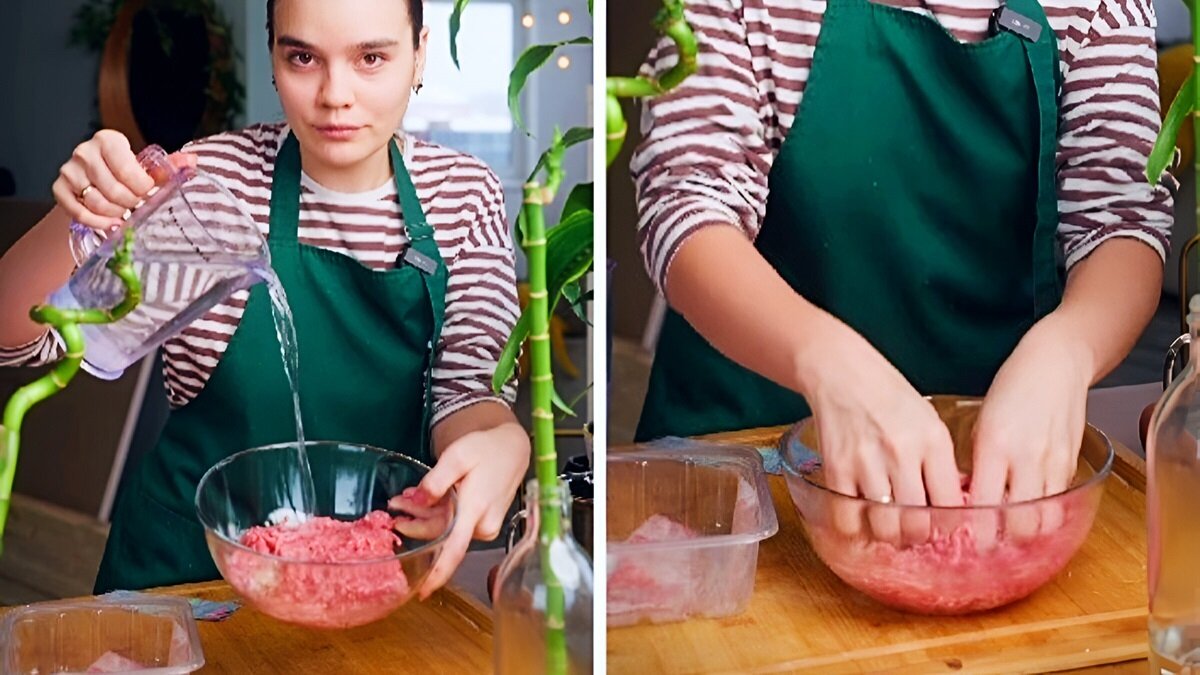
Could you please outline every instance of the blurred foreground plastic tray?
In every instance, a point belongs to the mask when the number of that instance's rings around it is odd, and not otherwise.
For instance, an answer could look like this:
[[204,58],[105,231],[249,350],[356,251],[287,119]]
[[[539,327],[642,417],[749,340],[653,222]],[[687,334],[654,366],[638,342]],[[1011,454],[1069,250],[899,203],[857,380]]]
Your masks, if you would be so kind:
[[61,601],[28,605],[11,610],[0,623],[0,644],[4,653],[0,665],[5,675],[104,672],[137,673],[160,675],[181,675],[195,671],[204,665],[204,658],[190,604],[185,599],[168,597],[139,599],[135,601],[107,599],[102,596],[93,600]]
[[646,621],[664,623],[700,616],[713,618],[737,614],[745,609],[753,590],[759,543],[777,532],[778,524],[759,453],[751,448],[666,438],[636,450],[610,454],[607,466],[607,532],[608,538],[607,625],[620,626]]

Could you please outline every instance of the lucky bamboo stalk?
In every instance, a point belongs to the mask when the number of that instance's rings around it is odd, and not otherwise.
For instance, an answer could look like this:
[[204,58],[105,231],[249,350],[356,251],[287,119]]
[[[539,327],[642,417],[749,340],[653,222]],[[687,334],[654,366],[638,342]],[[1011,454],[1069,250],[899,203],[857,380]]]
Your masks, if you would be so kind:
[[671,39],[675,44],[678,58],[675,64],[659,78],[646,76],[628,77],[609,76],[606,82],[606,149],[607,165],[611,165],[624,143],[627,127],[618,98],[642,98],[656,96],[671,90],[696,71],[698,64],[697,60],[698,46],[696,38],[684,15],[684,0],[664,0],[664,5],[655,17],[654,24],[659,33]]
[[560,536],[562,529],[562,495],[559,488],[557,458],[555,446],[555,420],[552,407],[553,385],[549,329],[549,303],[546,268],[546,235],[544,207],[551,202],[563,176],[561,135],[555,134],[555,151],[547,152],[547,179],[545,187],[535,181],[525,184],[523,204],[524,237],[522,245],[527,257],[529,271],[531,394],[535,473],[539,489],[540,520],[539,537],[539,553],[547,590],[545,614],[546,673],[565,674],[567,670],[567,657],[565,623],[565,598],[562,585],[551,565],[551,543]]
[[123,299],[111,309],[64,309],[46,305],[31,308],[30,315],[34,321],[54,327],[65,344],[65,355],[45,376],[17,390],[6,404],[0,429],[0,537],[0,553],[4,550],[2,538],[6,523],[19,449],[20,433],[24,417],[33,406],[65,388],[79,371],[84,353],[84,337],[80,325],[111,323],[122,318],[135,308],[141,299],[141,283],[132,265],[133,231],[128,227],[107,266],[122,282],[126,291]]

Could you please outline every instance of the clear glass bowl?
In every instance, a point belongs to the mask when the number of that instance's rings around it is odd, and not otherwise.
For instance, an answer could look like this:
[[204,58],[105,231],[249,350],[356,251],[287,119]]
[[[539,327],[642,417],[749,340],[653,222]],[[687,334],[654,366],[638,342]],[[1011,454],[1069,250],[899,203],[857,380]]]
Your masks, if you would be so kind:
[[451,492],[440,503],[402,511],[389,509],[388,500],[410,488],[415,488],[430,468],[404,455],[358,444],[314,441],[305,443],[315,487],[315,515],[342,521],[355,521],[374,511],[385,511],[395,518],[401,534],[390,556],[335,562],[317,562],[262,553],[240,543],[244,533],[251,527],[277,522],[282,514],[292,512],[302,475],[296,443],[260,447],[238,453],[211,467],[198,484],[196,506],[213,559],[225,580],[257,610],[286,622],[321,628],[344,628],[366,624],[386,617],[412,597],[422,584],[455,521],[455,497]]
[[[1075,477],[1067,491],[1033,500],[989,506],[940,507],[901,505],[841,494],[825,487],[815,423],[811,417],[794,426],[781,441],[784,474],[793,503],[799,511],[808,539],[821,560],[848,585],[893,608],[924,614],[962,614],[995,608],[1027,597],[1061,571],[1086,539],[1100,505],[1104,481],[1110,473],[1115,452],[1105,434],[1089,425],[1085,430]],[[972,469],[972,431],[982,400],[937,395],[931,399],[954,439],[956,460],[961,475],[970,477]]]

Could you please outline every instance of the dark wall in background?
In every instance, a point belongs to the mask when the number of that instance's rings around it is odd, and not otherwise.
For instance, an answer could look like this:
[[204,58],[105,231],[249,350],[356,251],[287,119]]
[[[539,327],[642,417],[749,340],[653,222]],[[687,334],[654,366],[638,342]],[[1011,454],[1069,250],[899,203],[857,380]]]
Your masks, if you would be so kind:
[[[624,107],[629,130],[625,145],[608,171],[607,224],[609,256],[618,263],[614,273],[611,326],[616,335],[640,340],[655,292],[646,274],[636,242],[636,213],[633,187],[629,174],[629,163],[632,152],[640,140],[638,106],[626,101]],[[650,22],[661,4],[650,0],[612,0],[607,11],[611,20],[607,38],[608,74],[630,76],[635,74],[657,39],[657,34]]]

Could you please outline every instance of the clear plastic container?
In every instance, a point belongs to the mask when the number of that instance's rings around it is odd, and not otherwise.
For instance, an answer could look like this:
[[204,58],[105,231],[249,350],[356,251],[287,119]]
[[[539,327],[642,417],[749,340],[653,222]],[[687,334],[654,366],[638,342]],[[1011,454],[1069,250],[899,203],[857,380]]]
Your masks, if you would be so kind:
[[180,675],[199,670],[205,661],[190,604],[185,599],[168,597],[120,600],[101,597],[92,600],[48,602],[24,606],[10,611],[0,624],[0,644],[3,650],[2,668],[5,675],[40,675],[52,673],[85,673],[108,672]]
[[81,325],[85,338],[84,368],[99,378],[112,379],[233,293],[265,280],[270,273],[268,247],[254,220],[245,211],[240,201],[211,176],[199,170],[173,168],[161,147],[149,146],[138,155],[140,163],[160,184],[144,203],[133,211],[123,229],[110,235],[92,252],[79,247],[88,229],[74,222],[73,252],[80,266],[73,276],[49,297],[48,304],[65,309],[111,308],[124,298],[125,290],[120,280],[107,266],[127,229],[134,231],[133,266],[142,284],[142,300],[132,312],[114,323]]
[[608,538],[607,625],[620,626],[641,622],[664,623],[696,617],[714,618],[737,614],[745,609],[753,590],[760,541],[777,533],[778,525],[761,458],[753,448],[667,439],[628,453],[612,453],[607,460],[607,534]]

